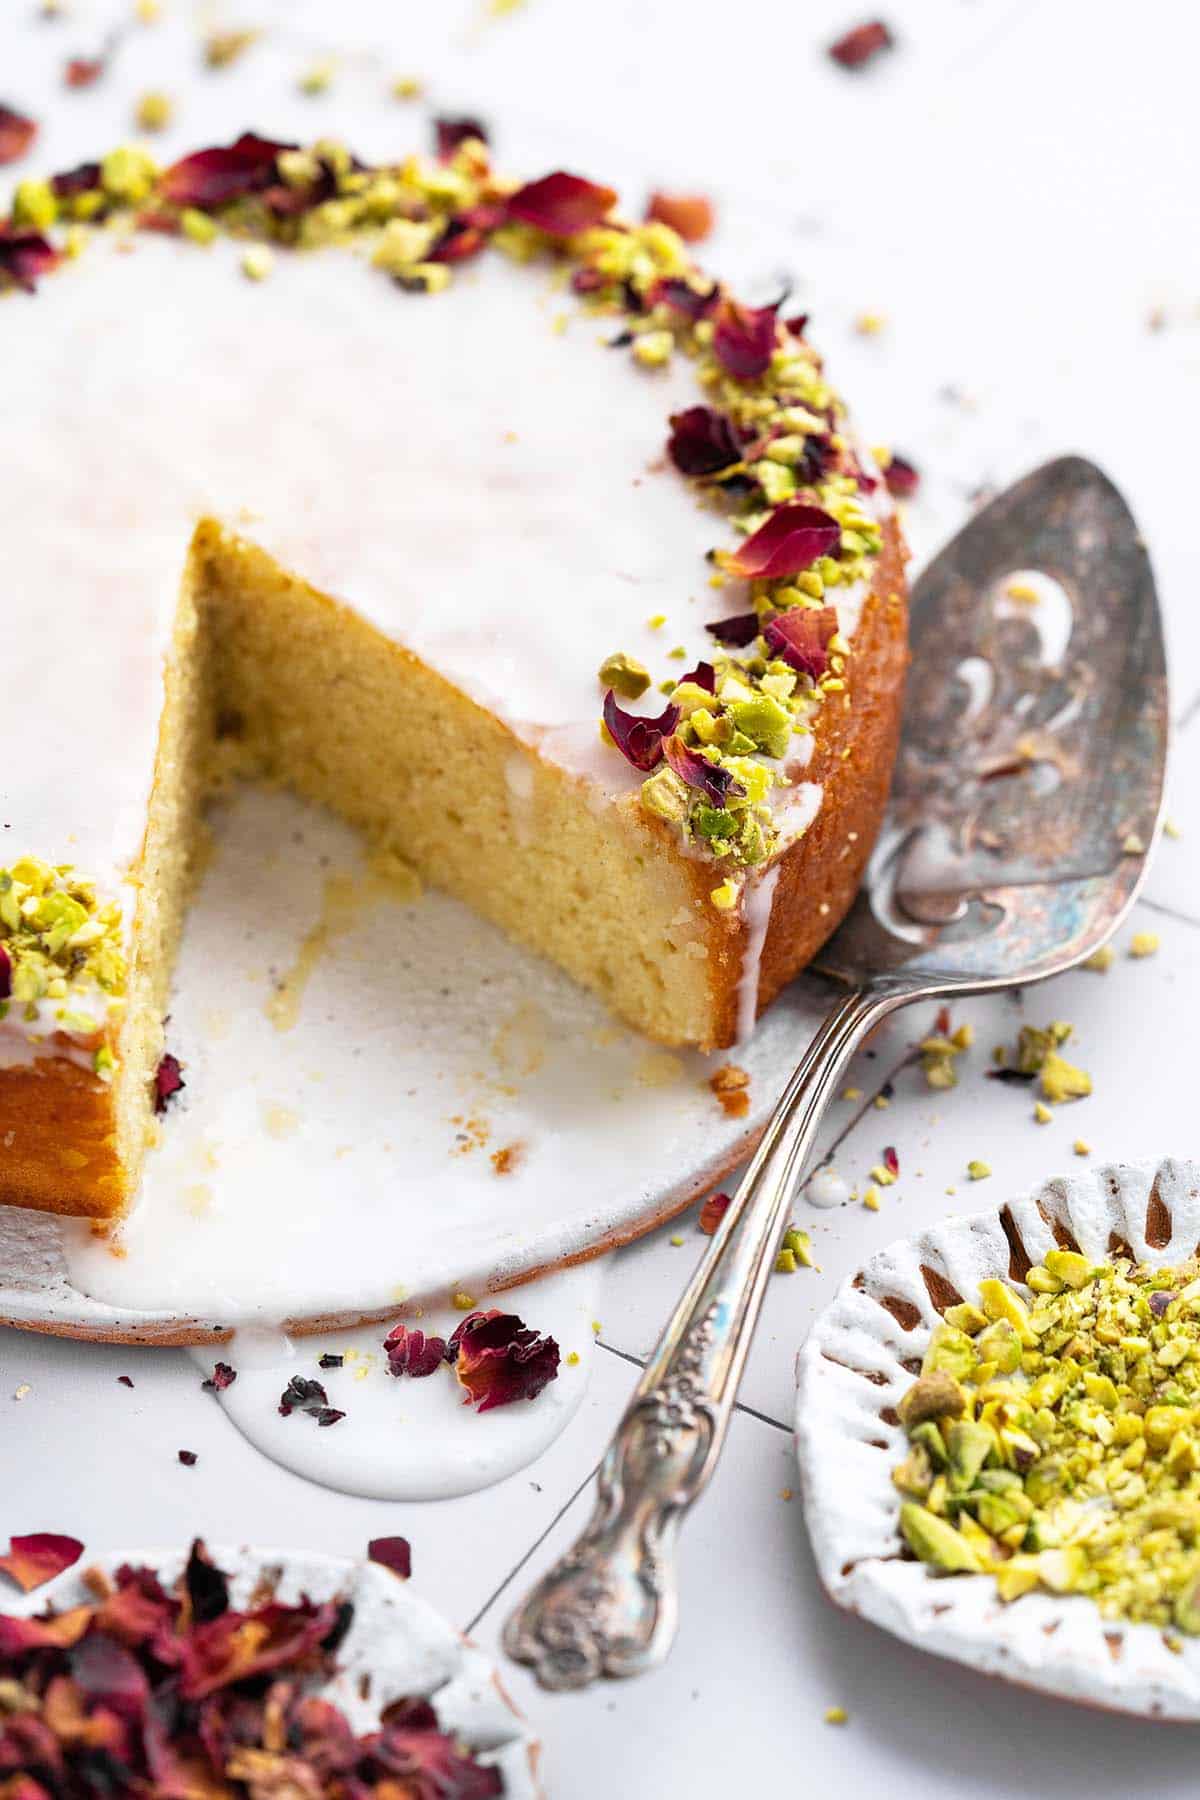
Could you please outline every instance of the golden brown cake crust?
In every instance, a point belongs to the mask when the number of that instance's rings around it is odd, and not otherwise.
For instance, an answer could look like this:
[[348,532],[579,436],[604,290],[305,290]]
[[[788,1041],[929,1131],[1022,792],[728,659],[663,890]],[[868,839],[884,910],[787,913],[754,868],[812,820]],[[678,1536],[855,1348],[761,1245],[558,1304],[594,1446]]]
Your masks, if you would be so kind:
[[61,1214],[107,1220],[121,1213],[125,1204],[127,1181],[117,1154],[112,1091],[98,1077],[64,1058],[48,1057],[0,1070],[0,1144],[4,1144],[0,1202]]
[[[882,550],[855,637],[849,668],[849,709],[825,708],[807,778],[824,786],[823,803],[807,833],[780,856],[769,926],[760,961],[756,1017],[812,958],[849,911],[883,817],[898,743],[908,656],[906,563],[908,551],[894,516],[885,524]],[[730,1046],[737,1037],[739,988],[749,932],[745,920],[738,918],[712,959],[715,1030],[709,1049]],[[697,877],[711,887],[711,870]]]

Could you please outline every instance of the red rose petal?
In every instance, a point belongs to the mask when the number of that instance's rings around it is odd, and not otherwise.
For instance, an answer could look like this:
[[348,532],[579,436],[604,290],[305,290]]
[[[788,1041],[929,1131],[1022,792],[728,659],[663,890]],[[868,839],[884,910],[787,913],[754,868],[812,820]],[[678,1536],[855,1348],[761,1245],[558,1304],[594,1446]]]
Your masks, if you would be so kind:
[[7,1000],[11,994],[12,961],[10,953],[4,944],[0,942],[0,1000]]
[[368,1740],[372,1757],[391,1778],[384,1781],[382,1787],[417,1800],[492,1800],[506,1791],[499,1768],[482,1766],[448,1734],[440,1731],[433,1707],[424,1700],[406,1700],[391,1707],[382,1730]]
[[648,291],[645,297],[647,307],[665,305],[694,323],[708,316],[720,301],[720,288],[714,283],[700,291],[689,282],[677,277],[665,277],[657,281]]
[[745,647],[755,640],[762,628],[757,612],[748,612],[708,623],[705,628],[717,641],[735,647]]
[[35,121],[0,103],[0,165],[8,164],[19,159],[28,151],[36,136],[38,127]]
[[859,69],[881,52],[894,47],[894,40],[888,27],[883,21],[875,20],[860,25],[850,30],[829,47],[830,58],[846,69]]
[[899,498],[907,498],[916,492],[920,484],[920,474],[916,466],[904,457],[893,453],[884,475],[886,486],[892,495]]
[[831,607],[793,609],[768,622],[763,634],[770,653],[816,681],[828,670],[828,644],[838,627],[836,608]]
[[670,416],[671,434],[666,447],[672,462],[681,473],[691,477],[712,475],[739,462],[742,456],[742,447],[732,422],[725,414],[711,407],[697,405]]
[[408,1540],[400,1535],[370,1539],[368,1546],[368,1559],[385,1567],[405,1581],[410,1578],[412,1565],[411,1548]]
[[46,1532],[11,1537],[9,1553],[0,1557],[0,1566],[25,1592],[29,1592],[51,1580],[77,1561],[83,1550],[82,1542],[70,1535]]
[[280,152],[295,147],[286,143],[263,139],[252,133],[243,133],[231,146],[205,149],[185,157],[166,170],[160,179],[159,188],[163,196],[175,204],[203,209],[214,209],[228,202],[268,188],[278,181],[277,159]]
[[723,1192],[718,1192],[710,1197],[704,1204],[699,1215],[699,1229],[707,1235],[712,1235],[731,1204],[731,1196]]
[[716,693],[716,678],[714,666],[706,661],[702,661],[679,677],[679,686],[686,682],[702,688],[712,695]]
[[465,116],[457,118],[441,117],[434,120],[437,155],[442,162],[450,161],[462,143],[475,139],[487,144],[489,140],[487,129],[480,121],[472,117]]
[[656,720],[634,715],[623,710],[616,701],[613,690],[606,692],[603,708],[604,722],[618,750],[634,767],[643,772],[651,772],[662,759],[664,741],[676,728],[680,716],[679,707],[668,704]]
[[51,178],[51,187],[58,198],[66,198],[95,190],[101,186],[101,168],[99,162],[86,162],[69,170],[58,173]]
[[746,308],[729,299],[724,299],[718,308],[713,341],[714,354],[728,374],[739,380],[747,381],[757,379],[767,370],[777,343],[777,312],[774,306],[757,309]]
[[685,242],[693,243],[702,241],[711,234],[715,223],[715,212],[711,201],[704,195],[687,195],[656,192],[650,197],[645,216],[647,221],[661,223],[676,231]]
[[214,1364],[213,1375],[202,1382],[202,1387],[206,1390],[218,1392],[224,1391],[230,1387],[237,1378],[237,1370],[230,1365],[222,1361],[218,1361]]
[[47,1618],[30,1620],[0,1613],[0,1659],[16,1656],[31,1650],[70,1648],[82,1638],[92,1621],[94,1609],[89,1605],[82,1605]]
[[166,1111],[173,1096],[185,1087],[181,1072],[181,1064],[175,1056],[169,1053],[164,1053],[156,1070],[154,1084],[154,1112],[160,1115]]
[[0,229],[0,278],[6,278],[29,293],[34,293],[38,279],[55,268],[61,259],[60,254],[50,242],[40,233]]
[[507,218],[530,225],[552,236],[569,237],[602,223],[616,202],[617,196],[614,190],[563,171],[556,171],[519,189],[506,201]]
[[690,787],[703,793],[711,806],[722,809],[728,798],[741,796],[745,791],[728,769],[708,761],[697,752],[684,745],[678,737],[672,736],[665,742],[664,751],[667,762],[676,775]]
[[64,81],[67,86],[74,89],[86,88],[94,84],[104,72],[105,63],[103,58],[73,58],[66,63],[64,71]]
[[456,1351],[455,1372],[467,1395],[464,1404],[472,1403],[480,1414],[520,1399],[532,1400],[557,1376],[560,1352],[555,1340],[526,1327],[520,1317],[495,1310],[472,1314],[453,1333],[448,1347]]
[[790,502],[775,509],[760,528],[742,543],[730,559],[729,566],[737,574],[748,578],[771,579],[790,577],[810,567],[818,557],[833,552],[839,546],[841,529],[836,520],[819,508],[804,502]]
[[890,1145],[884,1148],[882,1161],[884,1166],[893,1176],[899,1176],[899,1160],[895,1147]]
[[389,1334],[382,1344],[388,1357],[389,1374],[399,1377],[405,1375],[420,1379],[431,1375],[446,1361],[447,1342],[439,1336],[427,1336],[423,1331],[398,1324]]

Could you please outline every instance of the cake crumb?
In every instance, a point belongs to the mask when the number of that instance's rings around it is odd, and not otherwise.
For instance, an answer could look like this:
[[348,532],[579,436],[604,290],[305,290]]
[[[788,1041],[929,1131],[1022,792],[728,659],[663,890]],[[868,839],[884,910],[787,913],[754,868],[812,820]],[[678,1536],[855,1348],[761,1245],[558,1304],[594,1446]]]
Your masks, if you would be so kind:
[[524,1146],[519,1140],[501,1147],[491,1153],[490,1160],[496,1175],[503,1176],[513,1172],[519,1165],[523,1155]]
[[711,1075],[708,1085],[728,1118],[741,1118],[748,1114],[750,1101],[749,1090],[751,1076],[745,1069],[733,1064],[724,1064]]

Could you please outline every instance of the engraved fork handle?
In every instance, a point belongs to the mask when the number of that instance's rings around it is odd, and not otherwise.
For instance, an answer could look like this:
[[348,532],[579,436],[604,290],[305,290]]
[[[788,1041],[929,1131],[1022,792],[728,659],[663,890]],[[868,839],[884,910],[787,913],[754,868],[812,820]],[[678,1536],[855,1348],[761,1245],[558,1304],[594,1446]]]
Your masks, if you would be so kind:
[[601,1676],[631,1676],[662,1664],[674,1640],[678,1615],[676,1544],[682,1517],[707,1485],[720,1456],[742,1371],[799,1173],[835,1084],[863,1036],[891,1011],[919,996],[911,987],[898,985],[851,993],[833,1007],[791,1078],[741,1183],[643,1373],[600,1466],[593,1517],[575,1545],[545,1574],[505,1626],[504,1645],[510,1656],[533,1667],[542,1686],[553,1689],[582,1688]]

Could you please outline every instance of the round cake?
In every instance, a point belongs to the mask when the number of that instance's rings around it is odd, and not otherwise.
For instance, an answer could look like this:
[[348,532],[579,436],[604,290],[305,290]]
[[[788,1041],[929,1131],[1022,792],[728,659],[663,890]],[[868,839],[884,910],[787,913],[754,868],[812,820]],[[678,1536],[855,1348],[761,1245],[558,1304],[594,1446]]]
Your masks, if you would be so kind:
[[9,443],[5,633],[9,702],[0,725],[0,1201],[99,1218],[116,1216],[135,1187],[159,1077],[171,962],[196,862],[204,795],[231,771],[279,778],[361,826],[382,858],[399,858],[559,964],[651,1039],[706,1049],[732,1044],[834,929],[851,903],[883,811],[895,748],[906,657],[904,547],[879,463],[864,450],[787,300],[747,307],[701,270],[672,224],[624,215],[612,190],[562,170],[523,184],[497,175],[479,136],[443,130],[438,156],[367,168],[338,142],[299,148],[248,135],[162,168],[128,146],[48,180],[18,183],[0,242]]

